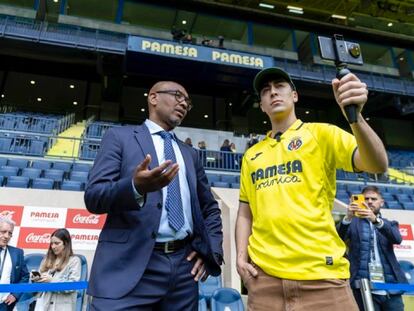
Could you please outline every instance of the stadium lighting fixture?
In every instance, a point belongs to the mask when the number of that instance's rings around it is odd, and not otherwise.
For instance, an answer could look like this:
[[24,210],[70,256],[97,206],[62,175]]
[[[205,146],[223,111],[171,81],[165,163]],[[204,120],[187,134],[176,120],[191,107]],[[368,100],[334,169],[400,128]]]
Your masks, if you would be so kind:
[[54,3],[58,3],[58,0],[53,0]]
[[207,120],[208,116],[207,113],[206,115],[205,113],[204,118],[206,118]]
[[1,98],[4,98],[6,96],[3,94],[1,94]]
[[42,100],[42,98],[38,97],[37,100],[39,102],[43,101]]
[[347,17],[343,15],[340,15],[334,14],[330,17],[338,19],[343,19],[343,20],[347,19]]
[[72,83],[69,87],[72,89],[76,88],[75,87]]
[[298,14],[304,14],[303,10],[299,10],[289,9],[290,14],[291,13]]
[[184,19],[182,22],[183,25],[186,25],[187,23],[186,19],[185,21]]
[[30,84],[34,85],[36,83],[33,79],[32,81],[31,79]]
[[148,93],[144,93],[144,97],[147,97],[148,95]]
[[263,124],[267,124],[267,123],[266,119],[264,122],[263,120]]
[[365,120],[368,121],[371,119],[368,117],[366,117]]
[[259,3],[259,7],[270,9],[274,9],[275,7],[275,6],[270,4],[264,3]]
[[141,108],[141,112],[145,112],[145,108]]
[[287,9],[291,10],[302,11],[303,11],[303,8],[289,5],[288,4]]
[[307,110],[306,109],[305,114],[309,114],[311,112]]
[[232,106],[232,102],[229,102],[229,106]]
[[404,57],[400,57],[399,59],[400,61],[404,61]]
[[78,105],[78,102],[77,101],[73,101],[73,105],[76,105],[74,106]]
[[393,25],[392,21],[391,23],[390,21],[387,25],[388,27],[392,27]]

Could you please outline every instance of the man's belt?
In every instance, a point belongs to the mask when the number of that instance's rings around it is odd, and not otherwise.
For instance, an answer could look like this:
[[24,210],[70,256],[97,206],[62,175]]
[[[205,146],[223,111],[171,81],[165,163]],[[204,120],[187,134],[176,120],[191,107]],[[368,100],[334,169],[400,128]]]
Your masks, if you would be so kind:
[[165,253],[172,253],[177,251],[183,248],[189,244],[191,240],[191,238],[190,237],[186,237],[186,238],[182,240],[178,240],[163,242],[156,242],[154,248],[154,250],[161,251]]

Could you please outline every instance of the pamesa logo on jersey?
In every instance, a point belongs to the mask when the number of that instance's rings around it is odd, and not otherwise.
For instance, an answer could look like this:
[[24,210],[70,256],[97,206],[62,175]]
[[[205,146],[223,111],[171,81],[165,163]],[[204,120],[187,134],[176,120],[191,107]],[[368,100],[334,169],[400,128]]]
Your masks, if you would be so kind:
[[288,149],[289,151],[293,151],[297,150],[301,147],[303,143],[301,138],[299,137],[295,137],[293,138],[292,138],[288,145]]

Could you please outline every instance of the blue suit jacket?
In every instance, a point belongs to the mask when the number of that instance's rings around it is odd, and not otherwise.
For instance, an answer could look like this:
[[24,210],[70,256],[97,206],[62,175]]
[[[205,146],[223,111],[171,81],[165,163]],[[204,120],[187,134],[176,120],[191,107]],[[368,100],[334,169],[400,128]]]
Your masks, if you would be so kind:
[[[28,283],[29,279],[29,273],[26,265],[24,261],[24,253],[22,249],[10,246],[8,246],[8,251],[10,255],[12,263],[11,277],[10,282],[11,284],[18,283]],[[21,297],[22,293],[11,293],[17,300]],[[8,309],[12,310],[14,305],[9,305]]]
[[[147,127],[144,124],[136,127],[119,127],[108,130],[101,143],[101,147],[89,176],[88,183],[85,192],[85,203],[88,210],[93,213],[100,214],[107,213],[107,219],[100,236],[94,259],[89,283],[88,294],[96,297],[111,298],[118,298],[124,296],[136,286],[145,270],[153,250],[161,216],[162,206],[162,190],[146,193],[144,205],[140,207],[136,200],[132,185],[132,177],[137,165],[141,163],[147,154],[151,155],[150,169],[159,165],[152,139]],[[212,275],[219,275],[221,271],[220,266],[223,258],[221,213],[217,203],[213,197],[201,162],[195,149],[177,141],[186,165],[186,172],[190,192],[193,221],[193,236],[192,247],[204,260],[207,271]]]
[[[378,243],[396,278],[398,283],[407,283],[407,281],[396,258],[393,247],[394,244],[401,244],[402,238],[399,231],[398,222],[381,218],[384,223],[383,227],[377,230]],[[360,247],[361,243],[362,222],[366,220],[357,217],[353,217],[350,225],[344,225],[341,221],[338,225],[337,230],[340,237],[348,244],[349,250],[348,256],[350,263],[350,270],[351,276],[350,281],[351,287],[355,288],[355,283],[356,277],[360,268],[361,260],[361,251]]]

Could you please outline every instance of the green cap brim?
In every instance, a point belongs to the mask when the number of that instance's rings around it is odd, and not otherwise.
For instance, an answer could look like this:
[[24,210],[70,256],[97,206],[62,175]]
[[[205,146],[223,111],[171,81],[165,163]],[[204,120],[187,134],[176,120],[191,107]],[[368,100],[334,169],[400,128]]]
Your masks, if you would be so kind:
[[272,68],[267,68],[260,71],[255,77],[253,82],[253,86],[256,93],[259,94],[265,83],[276,80],[281,79],[285,80],[287,82],[291,85],[294,90],[296,90],[296,88],[288,73],[281,69],[276,67],[270,67]]

